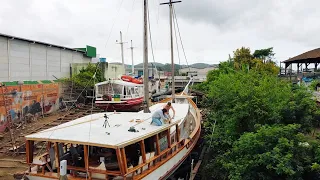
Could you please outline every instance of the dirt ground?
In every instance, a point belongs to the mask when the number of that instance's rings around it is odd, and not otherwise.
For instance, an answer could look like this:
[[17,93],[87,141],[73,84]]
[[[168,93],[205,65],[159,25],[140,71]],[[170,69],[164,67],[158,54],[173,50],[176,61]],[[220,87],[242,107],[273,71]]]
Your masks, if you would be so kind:
[[27,170],[27,165],[25,162],[25,156],[23,155],[19,155],[21,156],[13,157],[1,158],[0,161],[0,180],[13,180],[13,174]]
[[[14,179],[13,174],[27,170],[27,165],[25,159],[25,154],[18,155],[14,156],[2,154],[0,154],[0,180],[9,180]],[[15,137],[28,135],[32,131],[42,126],[55,120],[64,113],[57,113],[59,112],[49,115],[48,117],[40,118],[24,126],[20,126],[18,129],[14,130]],[[4,137],[0,140],[0,144],[5,143],[7,143],[7,140],[11,138],[9,133],[6,133],[1,135]]]

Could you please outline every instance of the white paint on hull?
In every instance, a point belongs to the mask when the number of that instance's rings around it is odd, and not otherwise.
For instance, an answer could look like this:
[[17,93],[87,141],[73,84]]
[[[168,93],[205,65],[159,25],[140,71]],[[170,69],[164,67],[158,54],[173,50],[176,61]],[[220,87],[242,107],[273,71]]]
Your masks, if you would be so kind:
[[31,176],[27,175],[26,177],[30,180],[57,180],[52,178],[39,177],[35,176]]
[[[145,180],[152,180],[159,179],[171,170],[173,173],[172,169],[176,164],[180,164],[179,165],[184,161],[178,162],[183,159],[183,157],[189,153],[189,150],[191,151],[191,149],[188,149],[185,146],[185,148],[181,150],[181,151],[168,161],[154,171],[150,174],[142,179]],[[178,168],[179,166],[175,167]]]

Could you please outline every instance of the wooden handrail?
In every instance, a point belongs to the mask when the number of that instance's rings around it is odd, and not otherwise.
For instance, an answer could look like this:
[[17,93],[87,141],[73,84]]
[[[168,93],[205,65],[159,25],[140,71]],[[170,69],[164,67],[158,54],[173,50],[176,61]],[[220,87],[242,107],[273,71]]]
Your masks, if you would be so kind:
[[173,144],[172,143],[171,148],[168,148],[160,153],[160,154],[153,157],[146,161],[146,162],[136,166],[137,167],[135,167],[128,169],[128,173],[125,174],[125,176],[126,176],[141,168],[146,165],[157,159],[165,154],[175,147],[175,146],[179,144],[177,142]]
[[[122,174],[121,173],[120,171],[111,171],[107,170],[95,169],[90,168],[89,167],[88,172],[100,173],[101,174],[113,175],[117,176]],[[87,172],[87,170],[85,168],[72,166],[67,166],[67,169],[70,170],[85,172]]]

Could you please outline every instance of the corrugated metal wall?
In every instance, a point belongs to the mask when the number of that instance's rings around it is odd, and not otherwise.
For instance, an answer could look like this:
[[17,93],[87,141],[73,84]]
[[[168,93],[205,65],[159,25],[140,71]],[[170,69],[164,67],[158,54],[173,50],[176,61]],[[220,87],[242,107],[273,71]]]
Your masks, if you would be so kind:
[[9,39],[5,37],[0,37],[0,82],[10,81],[27,80],[55,80],[54,76],[58,78],[70,76],[70,63],[88,63],[91,59],[85,56],[80,52],[64,49],[54,47],[50,47],[45,45],[39,44],[33,44],[25,41],[13,39]]

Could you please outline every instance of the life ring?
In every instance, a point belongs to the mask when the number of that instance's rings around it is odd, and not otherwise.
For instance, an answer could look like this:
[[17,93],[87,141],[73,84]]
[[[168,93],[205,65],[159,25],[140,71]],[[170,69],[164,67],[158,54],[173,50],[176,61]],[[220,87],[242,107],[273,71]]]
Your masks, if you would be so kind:
[[141,84],[143,84],[143,81],[140,79],[132,79],[132,83]]
[[124,81],[131,82],[133,79],[133,77],[127,75],[123,75],[122,77],[121,75],[121,79]]

